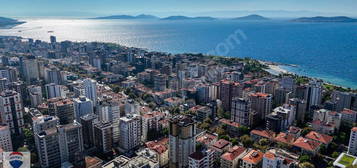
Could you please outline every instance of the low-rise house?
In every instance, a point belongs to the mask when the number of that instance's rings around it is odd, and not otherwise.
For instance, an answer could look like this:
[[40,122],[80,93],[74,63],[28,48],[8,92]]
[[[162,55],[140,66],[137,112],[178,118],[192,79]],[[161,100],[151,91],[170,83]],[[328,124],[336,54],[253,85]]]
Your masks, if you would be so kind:
[[317,154],[320,148],[321,144],[320,142],[314,141],[306,138],[300,137],[293,143],[293,146],[298,152],[308,154],[313,155]]
[[282,132],[280,133],[276,136],[274,140],[276,141],[274,142],[281,143],[289,145],[292,145],[295,141],[296,139],[294,135],[292,134]]
[[248,153],[248,150],[245,148],[241,146],[234,146],[231,148],[226,152],[222,155],[221,154],[220,160],[221,168],[235,168],[239,166],[242,158]]
[[297,168],[299,163],[298,160],[299,156],[295,154],[289,153],[283,150],[279,149],[271,149],[266,152],[265,153],[263,157],[263,163],[262,167],[265,168]]
[[261,167],[264,153],[260,152],[262,151],[254,150],[250,150],[242,159],[242,161],[239,167],[242,168],[259,168]]
[[197,136],[196,141],[196,143],[204,145],[206,147],[208,147],[215,143],[218,140],[218,136],[214,134],[208,133],[207,132],[202,135],[200,136]]
[[215,158],[218,159],[224,152],[228,151],[229,148],[231,148],[232,143],[224,139],[221,139],[217,141],[212,145],[211,144],[210,150],[211,148],[214,152]]
[[251,137],[254,141],[261,140],[259,139],[265,138],[271,141],[273,141],[276,135],[275,132],[268,130],[252,130],[250,133]]
[[332,142],[333,138],[333,137],[328,135],[319,133],[314,131],[312,131],[308,133],[305,137],[305,138],[321,143],[327,146]]

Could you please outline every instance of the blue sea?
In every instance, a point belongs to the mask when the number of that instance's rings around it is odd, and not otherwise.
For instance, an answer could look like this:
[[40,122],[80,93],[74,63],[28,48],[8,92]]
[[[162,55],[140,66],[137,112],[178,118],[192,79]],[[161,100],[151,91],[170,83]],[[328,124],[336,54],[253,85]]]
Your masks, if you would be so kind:
[[23,19],[28,22],[10,29],[0,29],[0,35],[8,35],[19,36],[49,41],[49,36],[53,35],[57,36],[57,40],[114,42],[123,45],[143,48],[154,51],[160,51],[174,53],[187,53],[185,52],[212,54],[235,57],[247,57],[286,64],[292,64],[297,66],[281,66],[287,70],[297,74],[320,78],[332,83],[347,87],[357,88],[357,23],[299,23],[281,20],[266,21],[260,22],[246,22],[227,20],[201,21],[180,21],[140,20],[101,20],[79,19]]

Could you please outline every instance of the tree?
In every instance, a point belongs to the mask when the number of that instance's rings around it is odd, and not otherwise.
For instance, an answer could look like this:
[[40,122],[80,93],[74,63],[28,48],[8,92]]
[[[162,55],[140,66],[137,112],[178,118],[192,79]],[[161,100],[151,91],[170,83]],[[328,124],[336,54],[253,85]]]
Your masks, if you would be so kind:
[[205,122],[204,122],[200,124],[199,123],[199,128],[206,130],[208,130],[210,128],[210,124]]
[[201,151],[204,147],[201,143],[197,143],[196,146],[196,151]]
[[326,155],[327,153],[327,148],[323,143],[320,147],[319,152],[322,154]]
[[338,135],[333,137],[335,138],[333,139],[337,142],[336,143],[346,144],[344,145],[348,144],[348,139],[349,139],[348,135],[344,132],[340,131]]
[[233,146],[236,145],[240,144],[239,143],[238,139],[236,138],[231,138],[230,140]]
[[242,125],[238,127],[239,132],[241,135],[248,134],[250,132],[248,127]]
[[289,149],[292,147],[288,145],[288,144],[280,142],[279,143],[278,141],[276,146],[279,148],[285,149]]
[[225,130],[221,127],[217,127],[215,132],[219,135],[225,135],[226,134]]
[[212,120],[210,118],[206,118],[206,120],[205,118],[203,122],[205,123],[212,124]]
[[311,130],[312,132],[312,128],[310,127],[305,127],[304,129],[303,127],[302,134],[301,132],[302,136],[306,136],[304,135],[308,134]]
[[269,144],[269,140],[265,138],[263,138],[259,140],[259,145],[265,146]]
[[223,109],[224,108],[219,107],[217,111],[217,114],[219,118],[224,118],[224,113],[225,113]]
[[34,137],[33,133],[30,129],[24,128],[23,131],[25,137],[25,141],[27,145],[28,145],[30,150],[33,151],[35,147],[34,148],[35,140],[34,142]]
[[334,158],[337,158],[339,155],[339,153],[337,152],[333,152],[331,156]]
[[240,137],[240,141],[241,141],[244,147],[251,147],[254,142],[249,135],[244,135]]
[[299,159],[300,164],[301,163],[305,162],[309,162],[310,161],[310,157],[307,155],[301,155]]
[[253,145],[253,147],[258,149],[264,151],[270,146],[268,146],[269,144],[269,140],[265,138],[260,139],[257,143],[256,141]]
[[222,139],[229,141],[230,139],[231,138],[227,135],[221,135],[217,138]]
[[300,164],[299,167],[300,168],[315,168],[315,167],[312,163],[308,162],[304,162]]

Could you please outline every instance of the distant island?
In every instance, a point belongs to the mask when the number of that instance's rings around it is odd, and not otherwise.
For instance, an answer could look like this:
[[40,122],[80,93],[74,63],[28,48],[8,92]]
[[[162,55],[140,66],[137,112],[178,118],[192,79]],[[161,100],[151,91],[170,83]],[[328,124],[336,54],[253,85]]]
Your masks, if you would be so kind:
[[298,18],[291,21],[298,22],[357,22],[357,19],[352,18],[344,16],[328,17],[319,16],[315,17],[306,17]]
[[93,19],[158,19],[158,17],[151,15],[142,14],[140,15],[135,16],[129,15],[118,15],[106,16],[102,17],[90,18]]
[[[161,18],[153,15],[143,14],[139,14],[141,15],[115,15],[99,17],[91,18],[89,19],[114,19],[133,20],[137,19],[146,20],[144,19],[151,20],[166,20],[170,21],[170,20],[174,21],[183,20],[196,20],[207,21],[218,20],[218,18],[207,16],[201,16],[195,17],[179,15],[175,16],[170,16]],[[298,22],[357,22],[357,19],[352,18],[344,16],[328,17],[321,16],[318,16],[314,17],[305,17],[297,18],[289,21]],[[267,21],[272,19],[260,15],[254,14],[253,14],[245,16],[232,18],[228,18],[228,19],[238,21]],[[13,19],[5,18],[1,18],[0,16],[0,27],[2,24],[2,20],[5,20],[8,24],[10,23],[14,24],[24,23]]]
[[216,20],[216,18],[210,17],[196,17],[180,16],[170,16],[168,17],[160,19],[163,20]]
[[8,18],[4,17],[0,17],[0,27],[13,26],[20,24],[22,24],[26,22],[15,20],[17,19]]
[[233,20],[249,21],[261,21],[270,20],[270,19],[259,15],[253,14],[251,15],[241,17],[233,18]]

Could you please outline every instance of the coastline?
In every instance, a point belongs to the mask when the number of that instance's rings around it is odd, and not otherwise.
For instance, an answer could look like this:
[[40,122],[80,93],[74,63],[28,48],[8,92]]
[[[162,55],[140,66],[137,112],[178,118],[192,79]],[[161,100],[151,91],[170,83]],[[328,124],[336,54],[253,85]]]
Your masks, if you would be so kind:
[[0,29],[10,29],[16,26],[26,23],[25,21],[16,21],[18,22],[8,23],[0,23]]
[[[272,75],[278,76],[283,74],[287,74],[311,79],[317,79],[323,81],[323,83],[330,86],[335,88],[339,88],[343,90],[356,92],[357,94],[357,86],[353,87],[344,86],[340,84],[336,84],[320,77],[315,77],[308,75],[303,75],[290,71],[286,68],[283,67],[290,67],[294,68],[298,67],[298,65],[279,63],[280,62],[265,61],[253,58],[248,58],[257,61],[261,64],[267,66],[264,70]],[[238,57],[226,56],[213,56],[216,57],[232,59],[230,58],[235,58],[242,59]],[[143,48],[135,47],[129,47],[131,48],[142,49],[140,50],[150,51],[154,52],[154,51]],[[127,46],[119,44],[120,43],[111,43],[117,45],[118,45],[122,47],[127,47]],[[24,37],[20,36],[10,36],[13,37],[17,37],[22,39],[26,39]],[[190,53],[181,53],[183,54],[192,54]],[[199,53],[191,53],[194,54],[201,54]],[[101,42],[104,43],[110,43],[108,42]],[[92,42],[90,41],[85,41],[88,42]],[[205,56],[209,56],[207,55],[202,55]],[[164,53],[168,53],[170,52],[166,52]],[[0,37],[2,37],[1,34]],[[176,53],[179,54],[181,54],[180,53]],[[2,36],[5,37],[7,36]]]
[[269,73],[277,76],[285,74],[295,75],[301,77],[305,77],[311,79],[315,79],[322,80],[325,86],[326,85],[328,87],[338,88],[339,89],[348,91],[357,92],[357,86],[355,87],[349,87],[337,84],[336,84],[325,79],[322,79],[322,77],[314,77],[307,75],[301,75],[288,70],[285,68],[283,68],[287,66],[292,67],[297,67],[297,65],[284,64],[275,62],[265,61],[258,60],[261,64],[265,65],[269,68],[265,69],[268,73]]
[[288,74],[295,74],[291,72],[290,72],[282,67],[284,65],[282,64],[273,62],[263,61],[259,60],[260,63],[267,66],[269,68],[265,69],[265,70],[271,74],[273,75]]

